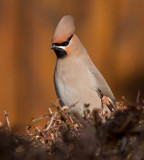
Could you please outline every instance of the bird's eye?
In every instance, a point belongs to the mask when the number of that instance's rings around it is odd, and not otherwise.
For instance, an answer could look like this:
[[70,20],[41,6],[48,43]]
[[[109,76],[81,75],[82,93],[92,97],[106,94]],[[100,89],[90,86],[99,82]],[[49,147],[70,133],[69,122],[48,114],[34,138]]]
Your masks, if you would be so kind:
[[69,43],[73,35],[71,35],[66,41],[61,44],[61,46],[67,46]]
[[67,46],[69,43],[68,39],[67,42],[66,40],[63,44],[63,46]]

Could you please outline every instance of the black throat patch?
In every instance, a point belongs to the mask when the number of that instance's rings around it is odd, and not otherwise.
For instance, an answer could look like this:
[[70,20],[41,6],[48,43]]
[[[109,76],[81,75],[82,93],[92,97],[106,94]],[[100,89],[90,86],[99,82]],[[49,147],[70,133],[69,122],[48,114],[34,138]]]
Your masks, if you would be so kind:
[[56,54],[57,58],[65,58],[67,55],[67,53],[64,49],[60,48],[55,48],[54,50]]

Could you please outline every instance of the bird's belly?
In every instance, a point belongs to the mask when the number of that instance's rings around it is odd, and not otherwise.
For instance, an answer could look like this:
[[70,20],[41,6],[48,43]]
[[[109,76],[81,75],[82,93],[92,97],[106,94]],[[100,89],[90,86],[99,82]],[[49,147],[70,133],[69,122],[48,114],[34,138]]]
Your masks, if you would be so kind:
[[58,96],[61,101],[62,101],[63,105],[68,105],[69,106],[76,102],[78,99],[76,97],[77,92],[76,89],[67,83],[63,82],[64,81],[59,80],[57,84],[57,87],[59,95]]
[[63,102],[63,105],[72,106],[70,105],[76,104],[76,106],[70,109],[72,110],[80,112],[78,113],[83,113],[84,105],[85,104],[89,104],[90,111],[91,110],[94,108],[101,108],[101,102],[100,98],[95,90],[94,90],[87,84],[80,82],[82,83],[78,83],[81,81],[76,82],[78,81],[73,82],[73,84],[69,84],[69,83],[65,81],[59,80],[57,84],[57,87],[59,95],[58,94],[59,99]]

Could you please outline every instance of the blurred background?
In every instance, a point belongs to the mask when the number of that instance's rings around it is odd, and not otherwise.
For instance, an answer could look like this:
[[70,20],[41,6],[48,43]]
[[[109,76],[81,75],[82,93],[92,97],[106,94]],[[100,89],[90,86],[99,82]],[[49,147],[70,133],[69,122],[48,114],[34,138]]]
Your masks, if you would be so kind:
[[118,101],[120,101],[122,96],[124,96],[131,101],[134,102],[139,88],[143,97],[144,95],[144,0],[138,0],[79,0],[75,1],[71,0],[15,0],[11,1],[5,0],[1,0],[0,3],[0,119],[3,119],[3,111],[6,110],[9,114],[10,121],[12,126],[17,126],[17,128],[24,128],[24,125],[29,123],[32,117],[36,117],[48,111],[48,107],[57,102],[53,81],[53,76],[56,59],[54,52],[50,49],[52,37],[56,26],[58,22],[64,15],[71,14],[75,19],[76,29],[76,33],[84,45],[94,63],[106,79]]

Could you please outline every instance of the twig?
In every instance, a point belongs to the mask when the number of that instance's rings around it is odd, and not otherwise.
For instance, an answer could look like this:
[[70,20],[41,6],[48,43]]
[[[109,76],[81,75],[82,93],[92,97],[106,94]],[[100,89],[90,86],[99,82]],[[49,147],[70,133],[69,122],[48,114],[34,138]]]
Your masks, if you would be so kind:
[[71,116],[69,114],[68,117],[71,123],[73,124],[74,122]]
[[4,113],[4,115],[6,119],[7,127],[8,125],[8,130],[11,131],[10,123],[8,118],[8,114],[5,110]]
[[125,137],[123,137],[121,141],[120,150],[120,152],[123,152],[125,149],[127,142],[127,138]]
[[51,118],[48,124],[47,125],[47,126],[44,131],[43,134],[45,135],[50,128],[54,120],[58,113],[56,111]]
[[136,100],[136,104],[137,106],[140,102],[140,91],[139,89],[137,95]]
[[50,115],[54,114],[53,113],[51,109],[52,108],[48,108]]
[[45,117],[35,118],[37,119],[32,119],[32,121],[30,122],[34,123],[38,122],[44,119],[50,117],[48,116],[43,116]]
[[129,106],[135,106],[135,104],[131,102],[127,99],[126,100],[125,96],[122,96],[122,99],[127,103],[128,103]]
[[70,105],[69,108],[70,109],[76,106],[79,102],[80,101],[76,101],[76,102]]
[[31,127],[30,125],[29,125],[26,126],[26,131],[29,136],[31,133],[30,131]]

